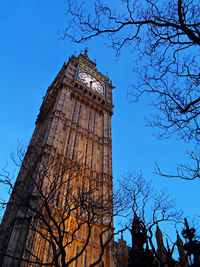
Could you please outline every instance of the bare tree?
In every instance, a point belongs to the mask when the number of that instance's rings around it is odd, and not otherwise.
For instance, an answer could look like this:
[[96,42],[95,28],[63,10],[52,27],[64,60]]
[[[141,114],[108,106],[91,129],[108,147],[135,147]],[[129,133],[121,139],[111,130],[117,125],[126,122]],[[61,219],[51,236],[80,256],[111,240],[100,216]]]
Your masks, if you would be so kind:
[[[87,173],[87,167],[83,166],[80,159],[72,160],[61,155],[54,155],[50,148],[44,147],[38,157],[38,152],[29,146],[25,159],[21,150],[18,150],[18,158],[12,157],[15,163],[21,167],[20,171],[23,175],[19,175],[15,184],[9,173],[4,169],[0,175],[0,182],[8,186],[12,193],[9,202],[1,201],[1,208],[7,207],[1,226],[1,239],[8,240],[9,244],[5,244],[3,249],[1,245],[1,264],[10,259],[21,262],[26,266],[67,266],[76,261],[87,249],[91,240],[97,242],[100,248],[97,252],[96,258],[90,266],[95,266],[102,261],[105,249],[108,244],[113,241],[113,197],[112,192],[98,194],[98,191],[102,189],[102,182],[93,179],[86,179],[81,173]],[[16,241],[17,237],[12,237],[10,228],[14,225],[23,228],[23,233],[28,232],[24,251],[19,251],[24,248],[21,246],[14,251],[5,249],[13,242],[18,242],[23,239],[23,235]],[[78,252],[72,256],[66,254],[67,249],[81,236],[84,241]],[[96,229],[94,224],[102,225]],[[29,227],[29,231],[25,230]]]
[[[158,228],[158,224],[165,224],[165,227],[172,224],[174,228],[178,223],[182,223],[182,211],[176,209],[175,205],[175,201],[170,198],[165,189],[158,192],[151,186],[151,182],[146,181],[143,177],[141,173],[130,173],[119,180],[120,187],[117,202],[122,204],[123,208],[120,213],[123,219],[121,227],[130,231],[132,238],[132,248],[130,254],[130,256],[133,266],[158,266],[155,264],[159,262],[159,266],[164,266],[168,263],[168,266],[175,266],[175,261],[173,258],[173,254],[176,241],[174,241],[171,248],[167,245],[165,248],[160,230]],[[158,249],[155,244],[155,231],[158,244]]]
[[[17,179],[16,183],[10,178],[10,174],[5,170],[1,173],[1,178],[0,182],[6,184],[12,192],[9,202],[1,201],[1,207],[7,207],[1,227],[1,240],[4,235],[9,235],[8,242],[20,242],[16,237],[9,236],[10,226],[14,224],[22,227],[22,232],[26,232],[26,226],[29,230],[24,251],[16,251],[1,250],[1,265],[4,260],[13,259],[26,265],[47,266],[68,266],[79,258],[85,251],[88,247],[90,242],[95,239],[100,245],[95,261],[89,266],[96,266],[102,261],[105,250],[108,245],[112,245],[114,235],[132,227],[133,213],[137,215],[145,230],[147,240],[156,257],[159,259],[153,240],[156,223],[175,221],[180,220],[181,212],[176,210],[173,201],[171,201],[165,191],[157,193],[152,189],[151,184],[145,181],[141,174],[135,174],[131,173],[126,177],[120,180],[119,189],[114,194],[114,208],[113,205],[113,195],[110,191],[108,194],[98,194],[98,191],[102,189],[102,182],[94,180],[87,180],[80,174],[87,172],[87,168],[81,164],[81,160],[72,160],[61,155],[57,154],[53,154],[50,147],[46,147],[40,151],[42,156],[38,156],[36,161],[30,160],[35,158],[35,148],[31,149],[30,146],[24,160],[23,150],[19,149],[17,153],[17,157],[11,156],[16,165],[21,166],[21,170],[23,179]],[[76,255],[67,258],[66,250],[76,241],[80,235],[84,240],[83,245]],[[117,215],[121,217],[123,222],[114,232],[113,225],[113,217]],[[94,225],[101,223],[101,228],[98,232]],[[12,215],[13,211],[16,212],[15,216]],[[41,248],[38,250],[38,242]],[[80,231],[84,232],[83,237]],[[4,244],[6,248],[9,244]]]
[[[14,224],[22,227],[24,233],[27,226],[30,230],[26,242],[25,251],[3,251],[1,261],[9,259],[13,259],[26,265],[47,266],[68,266],[79,258],[88,248],[90,242],[95,239],[100,245],[100,247],[95,260],[90,266],[95,266],[101,263],[106,247],[113,244],[113,237],[121,231],[132,230],[133,216],[137,215],[137,221],[144,231],[145,237],[145,241],[153,252],[152,256],[164,265],[169,257],[169,255],[163,258],[160,257],[153,240],[156,225],[163,222],[167,223],[180,221],[181,211],[176,211],[174,201],[171,200],[164,189],[158,193],[152,188],[151,183],[144,180],[141,174],[130,173],[119,181],[119,187],[114,194],[108,192],[108,194],[98,194],[98,191],[102,189],[102,182],[94,180],[87,180],[80,174],[87,172],[87,168],[81,164],[81,160],[72,160],[63,156],[58,154],[54,155],[49,147],[45,147],[42,151],[42,157],[38,156],[36,161],[30,160],[35,158],[35,148],[28,150],[25,159],[22,151],[18,150],[18,161],[13,155],[12,158],[16,165],[22,165],[20,172],[23,172],[23,179],[17,179],[15,185],[7,170],[1,173],[1,183],[8,185],[10,193],[12,190],[11,199],[7,202],[1,201],[1,207],[8,206],[1,227],[1,238],[5,235],[9,236],[10,226]],[[66,250],[76,241],[79,236],[83,237],[84,241],[83,245],[76,255],[67,258]],[[114,232],[113,225],[113,217],[117,216],[122,219],[122,223]],[[100,223],[102,227],[98,232],[94,225]],[[9,242],[14,242],[12,235],[8,239]],[[172,251],[163,250],[165,253],[170,252],[172,257]],[[17,214],[12,216],[13,209]],[[38,250],[38,242],[42,248]],[[112,205],[114,196],[114,207]],[[8,222],[8,217],[12,220]],[[81,231],[85,233],[82,236]],[[6,248],[8,244],[4,244]]]
[[[119,56],[122,49],[129,47],[134,57],[134,74],[139,79],[130,87],[129,94],[131,101],[137,101],[145,94],[151,94],[152,105],[155,109],[155,113],[148,121],[149,126],[160,128],[158,138],[169,138],[174,135],[183,140],[192,142],[198,146],[200,138],[200,127],[199,122],[200,104],[199,90],[200,80],[199,54],[200,38],[200,3],[196,0],[165,0],[161,1],[157,0],[127,0],[117,1],[109,5],[100,0],[94,1],[93,9],[87,10],[89,1],[74,1],[68,0],[68,25],[61,36],[64,38],[69,37],[75,42],[80,43],[99,36],[106,36],[109,45],[116,50],[116,55]],[[188,168],[184,163],[183,176],[180,172],[180,164],[176,175],[167,175],[170,177],[183,177],[190,180],[199,177],[199,170],[192,164]],[[195,162],[199,155],[199,151],[192,151],[189,155]]]

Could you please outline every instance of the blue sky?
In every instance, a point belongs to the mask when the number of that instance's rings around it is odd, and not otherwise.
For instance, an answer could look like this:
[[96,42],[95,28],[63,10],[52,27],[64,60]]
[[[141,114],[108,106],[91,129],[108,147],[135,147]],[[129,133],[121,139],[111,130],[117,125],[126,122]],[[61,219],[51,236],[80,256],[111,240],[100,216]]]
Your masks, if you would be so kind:
[[[0,97],[1,102],[0,109],[0,121],[1,125],[0,138],[0,167],[3,167],[4,163],[9,160],[10,153],[16,149],[18,139],[27,146],[34,129],[34,124],[45,92],[59,71],[65,61],[77,50],[77,55],[88,46],[88,55],[92,60],[96,59],[98,70],[103,73],[107,73],[115,86],[114,92],[114,113],[112,123],[113,149],[113,171],[114,181],[128,170],[143,171],[145,178],[152,179],[154,187],[159,188],[165,186],[171,196],[177,199],[177,206],[184,210],[186,216],[192,216],[199,213],[199,181],[171,180],[153,175],[154,164],[156,160],[164,170],[173,170],[177,163],[186,160],[185,150],[190,149],[190,145],[174,139],[159,141],[153,136],[155,129],[145,127],[145,118],[153,111],[148,105],[149,99],[145,96],[138,104],[130,103],[127,97],[128,85],[135,82],[132,70],[134,63],[134,54],[130,54],[130,50],[124,51],[117,62],[114,52],[105,46],[105,39],[93,40],[87,44],[81,45],[75,45],[68,40],[60,40],[56,32],[63,29],[66,23],[65,18],[65,1],[40,0],[12,0],[8,1],[2,0],[0,4],[0,77],[1,84]],[[0,191],[4,196],[4,188],[0,187]],[[8,166],[12,169],[10,162]]]

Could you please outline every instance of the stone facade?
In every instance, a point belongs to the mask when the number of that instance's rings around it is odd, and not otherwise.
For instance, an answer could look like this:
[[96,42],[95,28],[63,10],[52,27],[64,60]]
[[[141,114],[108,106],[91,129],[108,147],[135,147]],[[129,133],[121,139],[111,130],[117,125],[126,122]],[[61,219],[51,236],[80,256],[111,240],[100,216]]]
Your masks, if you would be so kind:
[[[37,181],[37,175],[35,170],[40,170],[43,162],[44,154],[49,156],[45,158],[61,158],[63,162],[70,159],[74,167],[78,163],[81,167],[76,179],[75,184],[79,184],[84,183],[88,189],[94,181],[99,183],[98,189],[95,193],[97,199],[100,195],[102,199],[102,209],[104,209],[104,199],[107,195],[112,196],[113,183],[112,178],[112,150],[111,127],[111,117],[113,113],[112,94],[112,89],[114,88],[108,78],[97,71],[96,67],[96,63],[90,60],[87,55],[87,50],[85,54],[81,54],[77,57],[73,56],[65,63],[57,76],[47,91],[45,96],[36,122],[36,126],[24,160],[23,165],[32,166],[29,170],[21,168],[15,186],[15,192],[19,192],[24,195],[28,194],[35,195],[35,190],[34,185],[28,177],[35,175],[34,181]],[[0,248],[0,265],[8,267],[21,266],[32,266],[31,262],[36,255],[41,262],[48,262],[51,256],[49,243],[37,233],[38,226],[34,215],[26,210],[29,208],[20,208],[15,204],[16,200],[14,192],[10,199],[10,204],[7,208],[1,225]],[[98,220],[94,224],[91,236],[87,247],[82,255],[74,261],[70,266],[88,266],[98,258],[101,252],[99,237],[102,231],[107,227],[109,220],[112,221],[112,216],[106,216]],[[83,226],[77,233],[72,243],[66,247],[66,256],[67,260],[73,258],[83,247],[86,241],[87,231]],[[104,88],[104,93],[99,93],[88,86],[78,79],[79,70],[81,68],[101,82]],[[110,267],[114,266],[111,250],[111,241],[105,248],[102,260],[98,266],[105,266]],[[60,203],[59,209],[62,210],[65,202],[64,197],[67,193],[67,187],[61,191],[62,197],[59,198],[57,192],[57,199]],[[73,229],[73,225],[77,219],[77,214],[72,214],[68,222],[67,229]],[[104,242],[110,236],[112,236],[112,228],[111,226],[104,238]],[[48,183],[43,180],[43,186],[47,192],[49,189]],[[29,153],[31,147],[35,148],[34,156]],[[51,209],[58,209],[58,205],[54,202]],[[36,232],[31,229],[30,225],[34,225],[35,222],[36,228]],[[112,199],[110,203],[112,209]],[[27,261],[21,261],[22,258]]]

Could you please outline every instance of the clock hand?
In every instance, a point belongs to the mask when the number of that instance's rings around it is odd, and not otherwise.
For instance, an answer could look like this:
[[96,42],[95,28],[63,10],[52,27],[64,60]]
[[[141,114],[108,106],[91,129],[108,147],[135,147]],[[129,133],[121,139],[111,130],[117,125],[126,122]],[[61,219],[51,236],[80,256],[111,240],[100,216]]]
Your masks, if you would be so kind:
[[90,81],[90,89],[92,86],[93,81]]

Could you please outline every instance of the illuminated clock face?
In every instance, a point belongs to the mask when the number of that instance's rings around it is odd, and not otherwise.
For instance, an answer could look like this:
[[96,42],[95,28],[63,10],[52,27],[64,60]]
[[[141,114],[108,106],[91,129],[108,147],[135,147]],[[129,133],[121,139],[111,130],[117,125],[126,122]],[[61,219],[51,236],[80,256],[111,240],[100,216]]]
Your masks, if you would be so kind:
[[79,81],[80,81],[85,85],[94,91],[103,95],[104,95],[104,87],[102,83],[97,79],[89,73],[84,71],[80,71],[78,77]]

